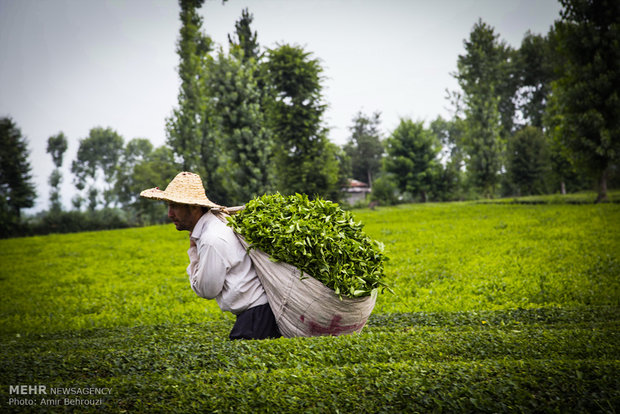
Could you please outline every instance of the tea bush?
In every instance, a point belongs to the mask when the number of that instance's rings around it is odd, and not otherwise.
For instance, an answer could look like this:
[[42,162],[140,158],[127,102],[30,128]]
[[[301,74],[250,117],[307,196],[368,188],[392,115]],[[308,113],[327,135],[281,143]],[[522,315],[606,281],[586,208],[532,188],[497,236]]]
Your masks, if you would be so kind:
[[356,212],[356,217],[365,223],[365,232],[385,244],[385,254],[392,259],[385,265],[386,279],[398,296],[380,295],[374,312],[450,311],[606,304],[619,306],[620,302],[620,231],[620,205],[509,205],[449,203],[444,204],[413,205]]
[[404,314],[373,317],[363,333],[351,336],[281,339],[264,341],[229,341],[220,339],[230,326],[226,321],[176,325],[163,325],[97,329],[46,334],[31,334],[5,341],[0,365],[8,369],[1,375],[18,383],[41,383],[59,387],[85,383],[91,387],[108,387],[113,391],[106,399],[106,407],[112,411],[223,412],[315,412],[448,411],[605,412],[618,407],[620,396],[618,322],[618,308],[598,307],[578,310],[532,310],[428,314]]
[[[374,312],[361,334],[336,337],[295,338],[258,341],[228,341],[227,336],[234,319],[220,312],[215,303],[194,296],[186,276],[188,238],[170,225],[125,230],[0,240],[0,384],[0,411],[7,412],[302,412],[616,412],[620,410],[620,243],[618,232],[620,205],[538,205],[453,203],[403,206],[353,211],[355,218],[362,221],[368,234],[386,244],[386,277],[396,293],[380,295]],[[107,387],[101,406],[44,406],[39,395],[28,395],[37,407],[9,404],[10,386],[20,384],[54,387]],[[68,395],[72,398],[94,399],[98,396]]]
[[177,323],[212,320],[225,317],[214,302],[200,299],[191,291],[185,270],[188,262],[186,251],[189,245],[187,234],[178,232],[171,225],[62,235],[40,236],[0,241],[0,287],[2,294],[0,305],[0,322],[2,331],[21,333],[31,331],[35,332],[164,323],[171,321]]

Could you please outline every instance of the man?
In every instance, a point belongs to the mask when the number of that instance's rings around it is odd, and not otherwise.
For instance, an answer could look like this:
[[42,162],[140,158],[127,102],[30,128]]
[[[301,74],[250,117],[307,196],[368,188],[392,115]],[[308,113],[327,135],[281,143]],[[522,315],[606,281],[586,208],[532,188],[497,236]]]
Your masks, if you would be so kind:
[[151,199],[167,201],[168,205],[168,216],[176,226],[178,231],[190,231],[190,246],[188,252],[190,263],[187,269],[191,287],[198,296],[208,299],[215,299],[222,310],[235,314],[237,318],[230,334],[230,339],[255,339],[276,338],[281,336],[266,295],[249,256],[232,229],[215,216],[214,211],[220,211],[223,207],[211,202],[206,196],[202,181],[198,175],[190,172],[181,172],[173,179],[164,191],[154,188],[142,191],[140,196]]

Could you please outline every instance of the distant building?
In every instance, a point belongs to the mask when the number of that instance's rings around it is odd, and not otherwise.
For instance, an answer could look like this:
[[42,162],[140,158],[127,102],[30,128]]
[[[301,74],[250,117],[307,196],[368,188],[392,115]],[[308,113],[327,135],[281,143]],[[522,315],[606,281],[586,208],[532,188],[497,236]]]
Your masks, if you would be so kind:
[[371,188],[366,183],[353,179],[348,179],[348,186],[341,189],[344,194],[344,202],[348,203],[349,205],[353,205],[359,201],[363,201],[366,200],[367,194],[371,193]]

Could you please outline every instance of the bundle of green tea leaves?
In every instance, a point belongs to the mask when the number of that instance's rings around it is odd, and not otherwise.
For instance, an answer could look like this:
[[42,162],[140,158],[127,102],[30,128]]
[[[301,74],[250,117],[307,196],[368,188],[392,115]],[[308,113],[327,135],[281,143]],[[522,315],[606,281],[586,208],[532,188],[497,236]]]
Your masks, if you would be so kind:
[[278,193],[273,195],[266,195],[252,199],[241,212],[229,218],[229,225],[249,243],[251,247],[259,249],[271,256],[272,260],[289,263],[323,283],[341,297],[361,297],[370,295],[375,288],[390,289],[383,280],[383,266],[387,258],[383,253],[383,245],[367,236],[363,231],[363,224],[355,222],[351,213],[343,210],[335,203],[318,198],[312,201],[305,195],[284,196]]

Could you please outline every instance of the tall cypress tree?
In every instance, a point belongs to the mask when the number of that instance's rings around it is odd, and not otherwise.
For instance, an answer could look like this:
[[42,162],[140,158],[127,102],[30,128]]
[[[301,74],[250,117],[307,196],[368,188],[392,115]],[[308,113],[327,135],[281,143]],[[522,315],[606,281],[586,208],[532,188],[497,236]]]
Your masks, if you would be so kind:
[[242,60],[245,62],[251,59],[258,59],[260,51],[259,44],[257,38],[257,32],[251,30],[251,24],[253,20],[253,16],[246,8],[242,10],[242,14],[240,19],[235,22],[235,32],[236,38],[231,37],[231,35],[228,35],[229,43],[232,49],[239,48],[242,52]]
[[49,179],[49,183],[51,187],[50,198],[50,210],[57,212],[63,209],[60,199],[60,191],[59,187],[62,180],[62,174],[60,170],[63,163],[63,158],[68,146],[66,136],[61,132],[56,135],[49,137],[46,151],[51,155],[55,168],[51,174]]
[[212,48],[212,43],[210,38],[202,33],[202,19],[197,12],[205,0],[179,0],[181,26],[179,39],[177,45],[177,51],[180,60],[178,70],[181,83],[178,98],[178,107],[174,109],[173,114],[167,121],[167,143],[173,150],[180,162],[180,166],[183,170],[197,172],[204,176],[204,163],[201,158],[208,144],[204,142],[209,129],[205,111],[204,97],[200,82],[203,70],[203,64]]
[[0,238],[15,234],[20,223],[22,209],[32,207],[36,197],[35,187],[32,182],[31,167],[28,159],[29,153],[27,142],[16,123],[9,117],[0,118]]

